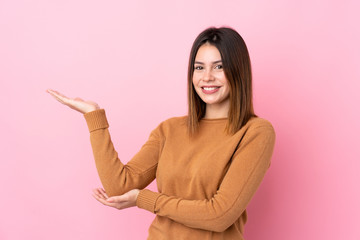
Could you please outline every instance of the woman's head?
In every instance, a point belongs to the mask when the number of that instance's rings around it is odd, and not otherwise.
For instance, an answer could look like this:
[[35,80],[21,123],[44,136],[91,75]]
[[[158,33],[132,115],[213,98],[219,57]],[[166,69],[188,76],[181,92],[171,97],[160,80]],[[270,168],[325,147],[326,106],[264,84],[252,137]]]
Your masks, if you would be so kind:
[[245,43],[241,36],[234,30],[230,28],[222,27],[224,28],[209,28],[200,33],[194,42],[190,54],[188,70],[188,80],[189,126],[190,133],[196,132],[199,120],[205,116],[206,104],[199,96],[196,92],[193,85],[193,80],[195,67],[195,59],[199,49],[201,47],[205,44],[215,46],[220,53],[221,57],[222,65],[225,76],[228,81],[229,89],[229,100],[228,123],[227,129],[230,133],[234,133],[240,129],[253,116],[255,116],[253,109],[252,96],[252,82],[251,65],[248,51]]
[[192,79],[193,86],[198,96],[206,106],[205,118],[219,118],[228,116],[229,104],[230,87],[223,68],[222,58],[218,49],[213,45],[207,42],[199,47],[194,62],[194,69]]

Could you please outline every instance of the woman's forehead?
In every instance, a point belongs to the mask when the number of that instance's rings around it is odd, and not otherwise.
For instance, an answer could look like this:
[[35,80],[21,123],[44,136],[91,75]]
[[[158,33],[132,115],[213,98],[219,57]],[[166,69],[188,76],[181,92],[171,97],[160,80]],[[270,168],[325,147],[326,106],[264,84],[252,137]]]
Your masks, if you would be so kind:
[[208,62],[221,61],[221,55],[219,51],[214,45],[208,44],[203,44],[198,50],[195,59],[197,61],[204,62]]

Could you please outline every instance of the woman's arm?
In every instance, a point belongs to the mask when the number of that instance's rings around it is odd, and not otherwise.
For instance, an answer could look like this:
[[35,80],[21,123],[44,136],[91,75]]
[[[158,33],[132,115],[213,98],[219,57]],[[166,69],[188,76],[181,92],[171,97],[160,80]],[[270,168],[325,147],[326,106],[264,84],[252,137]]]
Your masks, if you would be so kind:
[[97,103],[90,101],[85,101],[79,98],[70,98],[56,91],[48,89],[47,92],[61,103],[79,112],[83,113],[87,122],[89,128],[91,141],[97,169],[102,183],[109,196],[120,195],[132,189],[137,188],[141,189],[147,186],[155,177],[158,157],[160,149],[160,145],[159,134],[155,131],[153,131],[148,140],[137,155],[126,165],[122,164],[118,157],[118,155],[113,146],[108,129],[109,126],[105,115],[105,111],[99,107]]
[[90,133],[90,138],[96,165],[100,179],[105,190],[109,196],[121,195],[133,189],[142,189],[152,182],[155,178],[156,171],[160,150],[161,141],[157,129],[152,132],[147,142],[142,147],[140,151],[125,165],[120,160],[111,140],[110,134],[108,130],[109,126],[103,108],[86,114],[84,116],[88,125]]
[[140,191],[137,197],[136,203],[138,207],[148,210],[158,215],[166,217],[190,227],[219,232],[223,231],[235,222],[240,216],[247,206],[260,184],[270,164],[270,161],[275,141],[275,134],[272,127],[267,126],[253,129],[246,134],[242,140],[238,149],[234,155],[232,162],[217,192],[211,199],[197,200],[187,200],[180,198],[153,192],[146,189]]

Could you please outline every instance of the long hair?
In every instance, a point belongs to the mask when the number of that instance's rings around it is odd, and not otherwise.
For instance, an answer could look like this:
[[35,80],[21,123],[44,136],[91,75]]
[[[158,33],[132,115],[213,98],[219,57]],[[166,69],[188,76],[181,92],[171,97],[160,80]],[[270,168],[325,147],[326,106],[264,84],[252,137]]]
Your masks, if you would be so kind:
[[256,116],[253,109],[252,92],[252,77],[250,57],[245,43],[243,39],[235,30],[226,27],[218,28],[211,27],[200,33],[194,42],[190,53],[188,71],[188,128],[190,135],[194,134],[198,128],[200,119],[204,117],[206,108],[206,104],[198,95],[195,90],[192,82],[194,70],[194,61],[199,48],[204,44],[208,43],[216,47],[220,51],[224,72],[230,87],[230,95],[229,93],[230,105],[228,115],[227,131],[232,134],[236,133],[242,126],[244,126],[251,117]]

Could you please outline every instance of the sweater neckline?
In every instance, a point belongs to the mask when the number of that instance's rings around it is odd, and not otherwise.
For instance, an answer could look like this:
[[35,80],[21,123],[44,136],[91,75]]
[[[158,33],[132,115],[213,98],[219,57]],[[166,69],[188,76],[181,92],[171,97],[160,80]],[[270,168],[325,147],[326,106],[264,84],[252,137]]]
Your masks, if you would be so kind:
[[217,118],[207,119],[204,118],[200,119],[200,122],[209,123],[220,123],[225,122],[229,119],[227,118]]

